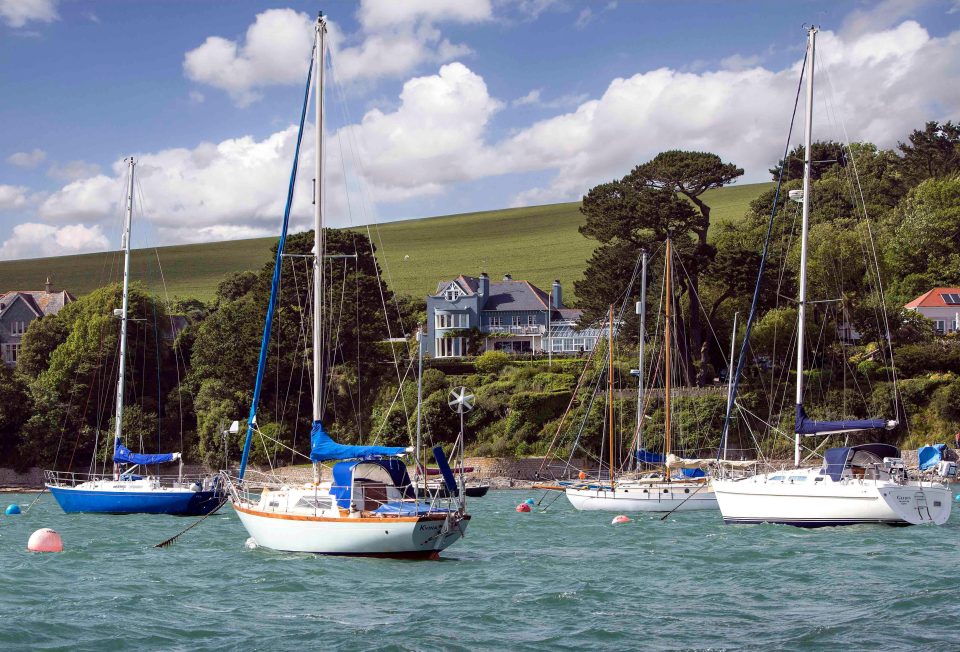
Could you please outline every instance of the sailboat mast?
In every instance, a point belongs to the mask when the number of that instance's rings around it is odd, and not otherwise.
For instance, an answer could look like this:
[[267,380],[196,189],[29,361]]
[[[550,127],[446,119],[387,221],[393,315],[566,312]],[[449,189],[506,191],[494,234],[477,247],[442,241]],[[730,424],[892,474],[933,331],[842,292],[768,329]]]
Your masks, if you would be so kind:
[[122,244],[124,252],[124,269],[122,293],[121,324],[119,359],[119,369],[117,385],[115,420],[115,438],[120,439],[122,435],[122,421],[124,404],[125,370],[127,346],[129,293],[130,255],[130,241],[133,209],[135,162],[132,156],[129,160],[129,182],[127,196],[127,212]]
[[[730,349],[730,357],[728,367],[728,387],[726,413],[732,414],[733,392],[733,386],[734,362],[737,326],[737,319],[740,312],[735,312],[733,320]],[[727,421],[725,421],[724,429],[722,439],[722,455],[721,459],[727,459],[728,438]]]
[[326,21],[321,14],[318,18],[315,30],[315,46],[314,50],[316,75],[315,102],[315,163],[314,186],[314,252],[313,297],[313,420],[318,422],[322,418],[323,382],[322,354],[323,350],[322,325],[323,289],[322,275],[324,256],[323,209],[322,187],[324,94]]
[[639,456],[642,445],[642,422],[643,418],[642,409],[643,404],[645,337],[646,332],[645,325],[647,278],[647,268],[648,256],[645,250],[641,255],[641,294],[638,306],[639,318],[638,386],[638,388],[635,463],[638,470],[640,465]]
[[610,475],[611,489],[613,488],[614,478],[614,420],[613,397],[613,307],[612,304],[609,309],[608,324],[608,398],[609,420],[609,441]]
[[664,341],[665,383],[664,387],[665,411],[664,459],[665,469],[664,474],[665,480],[669,481],[670,475],[667,459],[671,450],[671,379],[672,373],[671,350],[671,315],[672,293],[672,252],[671,241],[668,237],[666,241],[665,268],[665,290],[664,294],[665,310]]
[[[808,49],[807,58],[809,67],[808,72],[806,94],[806,108],[804,142],[804,165],[801,234],[801,247],[798,310],[796,381],[796,405],[798,412],[802,405],[803,393],[804,349],[807,282],[807,258],[811,183],[812,151],[812,129],[815,39],[817,28],[812,25],[808,31]],[[801,435],[798,431],[795,435],[794,460],[795,466],[799,468],[801,457]]]

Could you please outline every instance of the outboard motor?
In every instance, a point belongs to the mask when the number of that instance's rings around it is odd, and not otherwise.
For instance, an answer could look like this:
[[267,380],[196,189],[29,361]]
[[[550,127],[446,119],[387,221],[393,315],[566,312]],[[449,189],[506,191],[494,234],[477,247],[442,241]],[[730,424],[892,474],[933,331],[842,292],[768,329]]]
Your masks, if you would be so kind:
[[956,462],[943,460],[937,464],[936,470],[936,474],[941,477],[947,479],[952,479],[957,477],[957,466]]

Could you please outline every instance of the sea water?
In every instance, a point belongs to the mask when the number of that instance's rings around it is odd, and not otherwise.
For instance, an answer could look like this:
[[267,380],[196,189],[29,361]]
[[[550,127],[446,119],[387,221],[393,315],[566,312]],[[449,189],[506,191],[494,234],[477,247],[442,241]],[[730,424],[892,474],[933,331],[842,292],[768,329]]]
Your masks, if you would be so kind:
[[[661,521],[659,515],[637,516],[628,524],[611,525],[612,513],[573,511],[564,497],[550,492],[532,513],[516,513],[515,506],[526,498],[542,499],[536,491],[491,491],[487,497],[469,501],[472,520],[466,539],[446,551],[440,561],[341,558],[245,548],[247,534],[228,505],[164,550],[152,547],[189,525],[193,519],[159,516],[65,515],[47,494],[25,515],[0,517],[0,649],[142,650],[575,650],[681,649],[900,650],[960,650],[960,587],[956,573],[960,516],[956,512],[945,527],[858,526],[805,530],[782,526],[724,526],[718,512],[679,513]],[[63,536],[65,553],[35,555],[24,550],[31,531],[51,526]],[[0,500],[28,505],[34,496],[6,494]]]

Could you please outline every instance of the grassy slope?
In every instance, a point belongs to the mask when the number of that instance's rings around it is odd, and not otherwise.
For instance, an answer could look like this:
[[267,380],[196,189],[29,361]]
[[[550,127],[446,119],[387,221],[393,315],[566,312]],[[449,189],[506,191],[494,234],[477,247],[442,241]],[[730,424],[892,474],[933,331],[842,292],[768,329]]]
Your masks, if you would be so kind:
[[[505,272],[547,288],[555,277],[563,282],[565,298],[573,299],[573,281],[581,277],[584,266],[596,243],[581,236],[576,229],[582,222],[578,202],[466,214],[389,223],[370,228],[391,287],[401,294],[423,296],[435,289],[438,281],[462,274],[475,275],[486,269],[496,280]],[[218,284],[230,272],[258,268],[268,261],[273,237],[245,240],[165,247],[135,251],[131,262],[132,276],[159,292],[163,289],[155,257],[160,256],[168,294],[211,300]],[[46,276],[50,275],[55,285],[80,295],[119,277],[120,254],[113,252],[0,262],[0,291],[42,288]],[[703,198],[712,208],[713,222],[735,220],[744,214],[750,202],[771,184],[751,184],[707,192]]]

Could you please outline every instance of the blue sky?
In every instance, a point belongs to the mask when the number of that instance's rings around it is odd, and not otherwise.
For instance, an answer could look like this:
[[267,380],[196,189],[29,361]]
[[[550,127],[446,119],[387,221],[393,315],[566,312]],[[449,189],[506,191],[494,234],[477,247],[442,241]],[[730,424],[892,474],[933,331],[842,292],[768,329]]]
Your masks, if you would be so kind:
[[[278,230],[313,22],[319,8],[330,17],[335,83],[328,90],[328,216],[337,225],[574,200],[598,182],[621,176],[666,148],[710,150],[745,168],[744,182],[764,180],[781,147],[804,43],[803,22],[820,24],[817,137],[867,139],[889,148],[926,120],[960,118],[960,4],[954,1],[808,2],[656,2],[545,0],[385,0],[324,2],[0,0],[0,259],[103,250],[118,246],[124,157],[133,153],[140,161],[144,211],[133,239],[138,246],[268,235]],[[309,188],[303,185],[293,212],[299,228],[309,225]],[[344,185],[363,189],[347,196]]]

